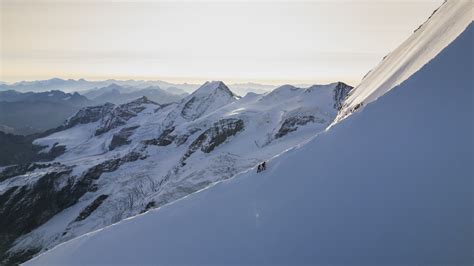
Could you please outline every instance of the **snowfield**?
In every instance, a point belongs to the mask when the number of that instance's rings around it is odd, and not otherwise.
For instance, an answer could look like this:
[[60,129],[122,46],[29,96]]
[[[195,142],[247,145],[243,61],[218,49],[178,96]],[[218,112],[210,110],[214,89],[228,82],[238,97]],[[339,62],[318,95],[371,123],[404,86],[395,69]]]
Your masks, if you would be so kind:
[[[448,1],[406,42],[371,72],[351,96],[343,110],[349,110],[354,104],[365,102],[363,111],[352,114],[315,137],[314,131],[324,129],[324,123],[311,123],[311,131],[296,138],[288,147],[298,146],[268,160],[267,170],[258,174],[253,168],[175,202],[68,241],[32,259],[26,265],[147,264],[167,265],[172,264],[267,264],[299,265],[303,264],[422,265],[471,265],[474,261],[473,197],[474,151],[474,28],[471,22],[472,2]],[[304,104],[307,99],[304,90],[284,86],[267,95],[250,95],[219,110],[231,118],[238,116],[247,125],[253,121],[252,131],[237,133],[234,137],[249,138],[262,130],[258,126],[274,128],[272,137],[259,136],[253,149],[239,145],[218,147],[220,157],[232,158],[231,151],[242,149],[239,157],[247,154],[248,165],[240,159],[235,161],[247,167],[271,154],[261,147],[282,147],[275,135],[275,123]],[[245,118],[260,113],[254,102],[271,100],[274,105],[293,92],[300,96],[282,112],[266,112],[254,120]],[[319,106],[307,109],[322,121],[336,112]],[[196,171],[205,171],[209,165],[202,162],[207,156],[191,156],[189,162]],[[150,167],[145,161],[127,174]],[[298,110],[299,117],[305,117],[306,110]],[[190,126],[204,122],[197,118]],[[272,108],[272,104],[263,104],[264,108]],[[208,113],[208,118],[218,113]]]

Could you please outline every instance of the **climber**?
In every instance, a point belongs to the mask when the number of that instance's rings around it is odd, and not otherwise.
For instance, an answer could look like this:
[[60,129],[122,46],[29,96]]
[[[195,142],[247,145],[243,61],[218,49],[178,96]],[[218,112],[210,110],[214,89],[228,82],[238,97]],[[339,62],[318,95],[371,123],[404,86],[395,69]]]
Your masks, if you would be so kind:
[[257,173],[261,172],[262,171],[266,170],[266,163],[265,161],[263,162],[262,163],[258,165],[257,169]]

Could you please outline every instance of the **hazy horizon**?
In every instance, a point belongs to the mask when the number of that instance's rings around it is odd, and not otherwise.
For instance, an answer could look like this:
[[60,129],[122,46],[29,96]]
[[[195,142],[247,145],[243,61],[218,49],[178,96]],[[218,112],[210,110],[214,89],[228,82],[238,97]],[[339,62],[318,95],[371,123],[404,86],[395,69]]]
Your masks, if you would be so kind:
[[0,54],[0,80],[9,83],[27,80],[40,80],[52,78],[98,80],[116,79],[121,80],[159,80],[175,83],[200,84],[208,80],[222,80],[228,83],[245,83],[250,82],[273,85],[287,84],[317,84],[341,81],[356,86],[362,77],[388,53],[409,36],[441,4],[442,0],[398,1],[316,1],[302,3],[278,2],[215,2],[109,1],[23,1],[1,0],[0,5],[1,9]]
[[[224,82],[225,84],[236,85],[247,85],[245,84],[268,86],[276,86],[288,84],[295,85],[306,85],[310,86],[316,84],[321,85],[325,84],[329,84],[338,82],[338,80],[328,82],[312,83],[297,82],[281,83],[271,83],[248,81],[243,80],[241,81],[236,81],[221,79],[206,79],[202,81],[189,82],[187,81],[175,81],[175,82],[165,79],[131,78],[101,78],[95,78],[91,79],[85,78],[71,78],[51,77],[47,77],[49,78],[31,79],[19,80],[11,82],[0,80],[0,82],[4,83],[8,85],[12,85],[24,82],[31,82],[52,80],[56,79],[60,79],[65,81],[72,80],[76,81],[83,80],[90,82],[113,81],[118,81],[122,82],[129,81],[157,82],[157,81],[162,82],[173,84],[186,85],[201,85],[207,82],[220,81]],[[353,84],[348,84],[349,85],[355,85]]]

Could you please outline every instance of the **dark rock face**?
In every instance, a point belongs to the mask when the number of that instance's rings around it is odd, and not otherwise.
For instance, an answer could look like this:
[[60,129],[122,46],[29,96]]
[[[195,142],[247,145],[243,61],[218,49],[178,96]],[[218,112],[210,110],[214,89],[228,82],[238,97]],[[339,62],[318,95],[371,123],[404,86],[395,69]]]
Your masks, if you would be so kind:
[[202,143],[201,150],[206,153],[210,153],[213,149],[221,144],[228,138],[236,134],[244,129],[244,122],[239,119],[225,119],[215,123],[213,128],[208,129],[206,135],[206,132],[200,135],[198,142],[195,144]]
[[69,128],[79,124],[85,124],[94,122],[98,121],[104,117],[110,112],[112,111],[115,106],[115,105],[110,103],[106,103],[106,104],[100,106],[86,107],[79,110],[75,115],[68,119],[65,126],[67,128]]
[[215,148],[221,144],[225,141],[230,137],[235,135],[244,129],[244,124],[243,120],[230,118],[231,119],[223,119],[217,122],[210,128],[205,131],[194,140],[191,144],[181,160],[181,162],[184,166],[184,161],[199,149],[205,153],[209,153]]
[[125,125],[128,120],[135,116],[146,108],[143,104],[152,104],[159,105],[149,100],[145,97],[142,97],[134,101],[124,104],[120,105],[112,110],[105,116],[102,119],[101,126],[96,130],[95,135],[97,136],[107,132],[114,128]]
[[62,145],[58,145],[58,143],[55,143],[48,153],[49,157],[51,160],[63,154],[66,150],[66,146]]
[[[12,187],[0,196],[0,264],[14,264],[26,261],[39,251],[17,254],[7,254],[6,252],[14,240],[22,235],[30,232],[50,219],[58,213],[76,203],[87,191],[96,191],[97,187],[94,183],[104,172],[112,172],[119,168],[122,164],[144,158],[142,154],[136,152],[132,152],[121,158],[108,160],[89,169],[86,173],[79,177],[71,176],[71,168],[62,165],[52,164],[55,167],[49,171],[38,179],[35,183]],[[13,172],[20,173],[26,173],[39,167],[45,167],[47,166],[28,165],[9,170],[10,176]],[[95,209],[89,208],[90,214]],[[61,188],[57,185],[62,183],[64,184]],[[101,204],[105,198],[98,200]],[[84,220],[88,216],[83,216]]]
[[19,264],[27,261],[34,257],[34,255],[35,255],[41,251],[41,248],[30,248],[23,250],[18,253],[13,254],[7,258],[2,261],[1,259],[0,262],[3,265],[19,265]]
[[85,219],[91,215],[108,197],[108,195],[103,194],[98,197],[89,205],[83,210],[81,212],[78,217],[74,220],[76,222],[81,221]]
[[[23,175],[36,169],[41,169],[51,167],[53,164],[43,164],[33,163],[29,164],[27,163],[25,164],[15,165],[7,168],[0,172],[0,182],[1,182],[15,176]],[[57,163],[53,163],[58,166],[61,164]]]
[[148,145],[165,146],[169,145],[175,140],[176,136],[170,134],[175,130],[174,126],[163,131],[163,133],[157,138],[156,138],[149,140],[144,141],[145,144]]
[[144,209],[140,212],[143,213],[151,209],[156,208],[156,204],[155,201],[152,201],[148,202]]
[[95,191],[96,187],[93,183],[93,181],[98,179],[102,173],[107,172],[112,172],[119,168],[123,164],[127,162],[137,161],[139,159],[144,159],[145,157],[141,154],[137,152],[132,152],[123,157],[109,160],[108,160],[88,169],[81,179],[77,184],[82,187],[87,191]]
[[288,134],[289,133],[297,130],[298,126],[302,126],[308,124],[306,123],[315,122],[322,123],[326,122],[325,120],[321,118],[317,118],[312,115],[304,115],[300,116],[296,116],[285,119],[281,126],[279,130],[275,135],[276,139],[280,138]]
[[[77,193],[74,192],[73,180],[67,178],[71,171],[68,167],[58,167],[57,171],[44,174],[39,180],[32,185],[28,185],[12,187],[0,196],[0,261],[7,264],[16,262],[11,258],[7,260],[6,251],[14,240],[18,237],[31,231],[44,223],[61,211],[75,203],[77,199]],[[63,187],[57,190],[57,184],[64,180],[67,184]],[[21,257],[25,257],[21,253]]]
[[131,140],[127,139],[133,134],[134,130],[138,128],[140,126],[132,126],[134,127],[129,127],[121,129],[119,132],[113,135],[111,142],[109,146],[109,150],[113,150],[118,147],[124,145],[129,144]]
[[342,108],[343,104],[344,101],[349,93],[353,88],[353,87],[346,84],[342,82],[338,82],[334,90],[334,97],[333,97],[335,104],[334,102],[334,107],[336,110],[340,110]]

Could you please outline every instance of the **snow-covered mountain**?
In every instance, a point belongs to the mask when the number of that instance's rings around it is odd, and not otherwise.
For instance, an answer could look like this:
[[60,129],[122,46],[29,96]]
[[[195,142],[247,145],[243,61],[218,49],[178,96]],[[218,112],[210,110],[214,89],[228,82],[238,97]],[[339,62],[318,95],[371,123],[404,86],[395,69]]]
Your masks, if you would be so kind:
[[[342,109],[344,119],[315,137],[312,130],[312,139],[269,160],[267,170],[257,174],[254,168],[176,202],[64,243],[30,261],[27,265],[58,264],[195,264],[282,264],[435,265],[471,265],[474,259],[472,252],[474,245],[472,187],[474,152],[474,104],[473,89],[474,53],[474,27],[471,19],[465,20],[463,14],[472,14],[472,2],[448,1],[415,34],[427,30],[442,33],[428,43],[423,37],[405,48],[409,52],[432,54],[424,59],[426,63],[401,80],[398,86],[385,71],[376,71],[357,88],[365,109],[351,115],[356,92]],[[240,132],[239,119],[247,127],[252,121],[245,120],[245,114],[255,114],[252,102],[265,102],[259,108],[270,108],[285,99],[285,108],[304,106],[313,91],[323,94],[328,90],[317,88],[308,92],[285,86],[265,96],[250,95],[221,108],[228,115],[225,130],[212,130],[204,137],[197,137],[187,151],[205,151],[212,146],[208,139],[216,132],[227,132],[235,138],[244,138],[246,131]],[[377,68],[407,70],[419,57],[401,57],[382,62]],[[280,145],[275,133],[257,140],[252,155]],[[192,152],[184,166],[204,167],[203,157],[194,157]],[[254,120],[254,125],[265,127],[274,124],[275,112],[269,112],[271,117],[262,121]],[[155,143],[176,143],[175,129]],[[315,120],[324,119],[325,108],[310,109]],[[271,132],[278,133],[287,120],[280,116],[279,123]],[[304,117],[305,110],[298,110],[298,118]],[[287,95],[299,95],[294,102]],[[193,121],[191,125],[202,122],[203,117]],[[261,135],[260,127],[251,133]],[[334,102],[325,102],[324,106],[334,106]],[[461,29],[457,36],[451,29]],[[451,14],[457,14],[449,20],[444,20]],[[391,84],[382,90],[380,84]],[[316,121],[309,127],[319,127]],[[224,145],[215,150],[225,151]],[[134,173],[139,169],[132,169],[129,174]],[[240,107],[231,111],[230,106]],[[233,149],[239,152],[240,145]]]
[[118,85],[114,83],[105,87],[103,87],[81,92],[81,94],[94,101],[98,103],[104,103],[108,102],[116,104],[122,104],[144,96],[155,102],[163,104],[173,102],[178,102],[182,98],[188,94],[184,93],[177,94],[178,91],[174,90],[175,93],[169,92],[169,90],[164,90],[157,86],[152,86],[143,88],[127,87]]
[[245,97],[236,96],[222,81],[207,82],[194,92],[177,103],[161,105],[145,97],[121,105],[109,104],[84,108],[68,119],[66,123],[46,136],[35,140],[35,144],[43,146],[42,152],[49,154],[64,151],[52,162],[13,166],[5,169],[0,174],[0,235],[5,236],[1,245],[8,247],[9,251],[3,250],[4,262],[23,261],[38,252],[46,250],[62,242],[179,199],[221,180],[225,180],[306,140],[325,129],[335,118],[344,98],[353,88],[343,83],[336,83],[302,88],[286,85],[265,94],[248,93]]

